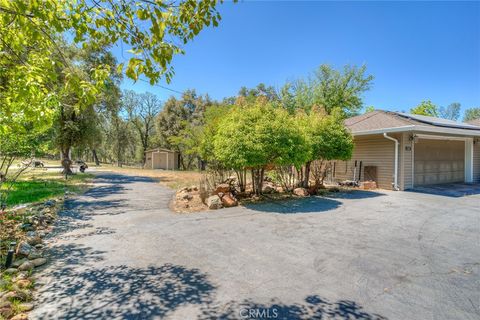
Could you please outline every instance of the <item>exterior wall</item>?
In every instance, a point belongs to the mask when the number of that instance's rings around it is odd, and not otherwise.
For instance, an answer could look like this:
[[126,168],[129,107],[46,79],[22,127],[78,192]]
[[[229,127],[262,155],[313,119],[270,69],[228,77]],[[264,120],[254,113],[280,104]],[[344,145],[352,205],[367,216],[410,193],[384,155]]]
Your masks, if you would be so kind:
[[414,151],[414,143],[410,139],[412,133],[406,132],[402,134],[400,146],[400,154],[399,152],[400,160],[400,165],[399,184],[401,190],[407,190],[413,188],[413,179],[414,161],[413,157]]
[[[178,169],[178,153],[170,151],[161,151],[163,150],[155,151],[153,150],[146,153],[146,161],[144,167],[146,169],[164,169],[173,170]],[[167,165],[167,160],[168,162],[168,168]],[[167,156],[168,153],[168,158]]]
[[[357,178],[358,176],[358,171],[359,161],[362,161],[362,169],[360,181],[364,181],[364,170],[365,166],[377,166],[377,187],[384,189],[392,189],[393,178],[394,174],[394,166],[395,144],[393,141],[387,139],[381,135],[371,135],[369,136],[359,136],[354,138],[355,144],[351,160],[347,161],[335,161],[335,174],[334,178],[336,181],[349,180],[353,179],[355,159],[357,162]],[[402,134],[390,134],[389,136],[397,139],[401,142]],[[399,170],[399,177],[402,174]],[[401,153],[399,153],[399,157],[401,157]]]
[[480,139],[478,138],[477,138],[474,143],[473,148],[473,182],[476,183],[480,183]]

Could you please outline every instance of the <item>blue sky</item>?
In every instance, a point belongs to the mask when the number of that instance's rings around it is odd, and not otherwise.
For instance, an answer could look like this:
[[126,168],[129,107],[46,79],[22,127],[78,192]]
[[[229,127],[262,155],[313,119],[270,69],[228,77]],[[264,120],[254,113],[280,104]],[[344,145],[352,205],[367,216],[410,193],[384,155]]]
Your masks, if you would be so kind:
[[[241,86],[253,87],[260,82],[280,88],[286,81],[306,76],[324,62],[339,68],[346,64],[367,65],[368,70],[375,78],[372,89],[364,95],[365,106],[372,105],[378,109],[397,110],[407,110],[428,98],[441,107],[452,102],[460,102],[463,108],[480,107],[480,2],[261,2],[254,2],[226,3],[219,7],[223,18],[219,27],[206,29],[191,43],[185,46],[186,54],[174,58],[173,64],[176,74],[172,82],[166,86],[179,91],[192,88],[218,99],[236,94]],[[125,79],[122,87],[140,92],[151,91],[165,100],[172,92],[141,82],[133,83]]]

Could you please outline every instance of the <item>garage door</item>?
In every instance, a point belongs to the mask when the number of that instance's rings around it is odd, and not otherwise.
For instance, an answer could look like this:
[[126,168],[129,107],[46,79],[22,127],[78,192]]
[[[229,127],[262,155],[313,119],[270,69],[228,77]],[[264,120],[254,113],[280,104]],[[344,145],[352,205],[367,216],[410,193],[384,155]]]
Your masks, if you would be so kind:
[[459,182],[464,182],[464,159],[465,141],[459,141],[419,139],[414,148],[414,175],[415,185],[424,185]]

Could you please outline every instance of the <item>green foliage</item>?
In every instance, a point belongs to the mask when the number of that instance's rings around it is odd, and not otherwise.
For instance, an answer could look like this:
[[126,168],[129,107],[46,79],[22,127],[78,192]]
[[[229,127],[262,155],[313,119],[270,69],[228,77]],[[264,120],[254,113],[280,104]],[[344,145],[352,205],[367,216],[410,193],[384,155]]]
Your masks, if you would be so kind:
[[423,115],[425,116],[438,117],[439,115],[438,107],[429,100],[425,101],[423,101],[417,106],[411,109],[410,112],[412,114]]
[[[340,109],[344,117],[356,115],[363,108],[362,94],[369,89],[373,80],[373,75],[366,75],[366,66],[359,67],[346,65],[341,72],[328,65],[321,65],[311,77],[299,80],[282,89],[282,96],[291,96],[288,100],[294,100],[295,108],[309,112],[313,109],[322,109],[328,114],[333,113],[335,109]],[[289,105],[294,103],[290,101]]]
[[[15,181],[12,184],[10,192],[6,202],[7,206],[14,206],[19,204],[35,202],[62,195],[67,191],[74,192],[81,190],[82,186],[92,179],[94,175],[88,174],[78,174],[70,177],[66,180],[62,178],[62,176],[57,173],[52,174],[38,174],[38,176],[34,176]],[[3,188],[7,188],[4,185]]]
[[166,101],[162,110],[156,120],[158,135],[158,145],[179,152],[181,164],[183,169],[190,169],[194,160],[198,155],[200,151],[200,145],[201,135],[203,134],[204,114],[207,110],[216,104],[207,96],[197,95],[194,90],[186,90],[180,99],[172,97]]
[[465,122],[473,120],[480,119],[480,108],[470,108],[466,110],[465,111],[465,112],[463,120]]
[[373,106],[367,106],[365,109],[365,113],[367,113],[375,111],[375,107]]
[[270,104],[264,104],[257,103],[243,108],[235,107],[224,117],[219,121],[213,144],[213,153],[216,160],[222,163],[225,168],[239,169],[248,168],[262,168],[268,165],[288,165],[301,166],[306,160],[308,156],[308,148],[304,136],[292,117],[284,110],[274,107]]
[[123,1],[101,0],[96,1],[82,0],[75,1],[65,0],[46,0],[42,1],[30,0],[0,0],[0,10],[2,14],[4,24],[9,25],[13,32],[17,33],[16,41],[12,46],[13,50],[27,46],[29,40],[38,41],[46,41],[52,48],[57,45],[55,37],[61,34],[71,32],[75,43],[84,46],[94,45],[98,47],[111,46],[121,41],[129,50],[130,55],[124,68],[128,77],[137,80],[142,74],[149,78],[151,83],[155,83],[163,75],[168,83],[173,75],[173,70],[170,66],[173,56],[184,52],[180,44],[185,44],[192,40],[202,29],[211,25],[217,26],[221,18],[216,8],[219,1],[215,0],[183,0],[170,3],[161,1],[137,1],[129,0]]
[[323,116],[321,116],[315,113],[312,113],[303,119],[304,126],[303,126],[310,149],[310,157],[309,161],[318,160],[346,160],[350,159],[353,151],[353,138],[351,134],[343,124],[342,119],[338,114]]

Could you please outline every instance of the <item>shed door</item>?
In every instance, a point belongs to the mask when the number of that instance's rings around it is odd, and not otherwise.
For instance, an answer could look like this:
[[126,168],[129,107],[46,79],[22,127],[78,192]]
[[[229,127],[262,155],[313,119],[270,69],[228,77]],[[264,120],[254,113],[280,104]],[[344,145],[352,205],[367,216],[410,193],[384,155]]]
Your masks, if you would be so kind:
[[465,141],[460,141],[438,140],[420,139],[414,146],[414,181],[415,185],[425,185],[446,183],[463,182],[465,177],[464,171]]

